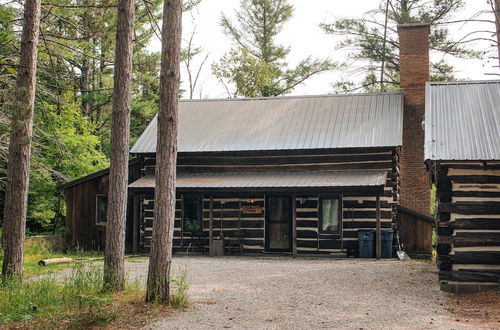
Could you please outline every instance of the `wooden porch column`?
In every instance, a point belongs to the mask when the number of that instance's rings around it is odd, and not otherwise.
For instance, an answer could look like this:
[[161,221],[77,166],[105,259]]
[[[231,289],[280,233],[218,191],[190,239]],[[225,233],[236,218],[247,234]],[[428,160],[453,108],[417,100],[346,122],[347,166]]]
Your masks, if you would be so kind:
[[135,255],[138,251],[138,241],[139,237],[138,236],[139,226],[140,210],[139,199],[137,195],[138,194],[133,194],[133,216],[132,237],[132,250]]
[[381,258],[381,222],[380,201],[380,195],[377,195],[376,198],[376,258],[379,259]]
[[297,228],[296,209],[296,198],[295,194],[292,194],[292,240],[293,244],[292,247],[293,257],[297,257]]
[[213,197],[214,196],[210,195],[210,203],[209,208],[210,206],[209,215],[209,256],[213,257]]

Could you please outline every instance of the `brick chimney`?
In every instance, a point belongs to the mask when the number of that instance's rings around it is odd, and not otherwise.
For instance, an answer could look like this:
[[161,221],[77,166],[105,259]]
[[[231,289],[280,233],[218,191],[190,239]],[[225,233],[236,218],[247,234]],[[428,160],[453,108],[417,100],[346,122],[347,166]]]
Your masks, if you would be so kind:
[[430,214],[430,188],[429,177],[424,165],[424,133],[422,125],[425,109],[425,84],[429,79],[429,37],[430,29],[429,24],[409,23],[398,26],[400,57],[400,87],[405,91],[404,102],[403,131],[403,142],[400,161],[401,189],[400,201],[402,205],[425,214]]

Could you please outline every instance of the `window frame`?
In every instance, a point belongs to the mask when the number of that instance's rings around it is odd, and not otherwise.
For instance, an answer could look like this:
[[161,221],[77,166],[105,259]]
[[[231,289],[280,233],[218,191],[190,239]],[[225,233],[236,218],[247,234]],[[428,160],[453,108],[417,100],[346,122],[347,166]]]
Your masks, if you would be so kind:
[[[318,214],[318,232],[321,234],[341,234],[343,229],[343,205],[342,196],[326,195],[324,196],[320,196],[318,200],[319,205],[318,206],[319,211]],[[323,230],[323,200],[337,200],[339,209],[338,214],[338,229],[335,231],[327,230]]]
[[[108,201],[108,196],[105,194],[96,194],[95,205],[95,224],[99,226],[106,226],[107,224],[108,218],[107,220]],[[105,199],[106,203],[106,221],[99,221],[99,202],[100,198],[101,198]]]
[[[203,231],[203,196],[199,195],[182,194],[181,197],[181,231],[188,232],[194,232]],[[185,226],[185,198],[197,198],[199,202],[197,208],[198,221],[200,222],[200,228],[198,229],[186,229]]]

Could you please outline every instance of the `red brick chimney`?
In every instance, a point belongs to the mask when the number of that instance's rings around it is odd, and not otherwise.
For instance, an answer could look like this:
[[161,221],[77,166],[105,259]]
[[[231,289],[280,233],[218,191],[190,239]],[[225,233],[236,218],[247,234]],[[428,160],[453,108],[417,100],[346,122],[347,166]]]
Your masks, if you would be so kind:
[[405,91],[404,102],[403,131],[403,142],[400,161],[401,189],[400,201],[402,205],[425,214],[430,214],[430,189],[429,176],[425,169],[424,162],[424,133],[422,125],[425,109],[425,84],[429,79],[429,37],[430,29],[429,24],[409,23],[398,26],[400,57],[400,87]]

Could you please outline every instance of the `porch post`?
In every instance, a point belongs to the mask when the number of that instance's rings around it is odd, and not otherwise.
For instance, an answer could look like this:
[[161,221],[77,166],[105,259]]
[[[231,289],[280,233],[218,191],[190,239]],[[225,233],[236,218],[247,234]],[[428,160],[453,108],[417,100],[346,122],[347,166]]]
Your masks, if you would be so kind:
[[381,258],[381,222],[380,201],[380,195],[377,195],[376,198],[376,258],[379,259]]
[[210,195],[210,203],[209,208],[210,206],[209,215],[209,256],[213,256],[213,212],[213,197],[214,196]]
[[296,195],[292,193],[292,240],[293,244],[292,248],[293,253],[293,257],[297,257],[297,228],[296,209]]
[[132,250],[135,255],[138,251],[138,231],[140,212],[139,198],[138,197],[134,192],[133,197],[133,215],[132,236]]

